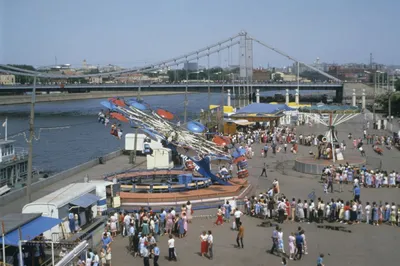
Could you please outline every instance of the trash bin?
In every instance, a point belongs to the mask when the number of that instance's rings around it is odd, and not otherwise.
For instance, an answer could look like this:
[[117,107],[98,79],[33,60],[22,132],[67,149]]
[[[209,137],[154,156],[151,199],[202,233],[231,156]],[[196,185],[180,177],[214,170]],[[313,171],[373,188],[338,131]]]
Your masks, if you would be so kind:
[[99,157],[99,164],[105,164],[105,161],[103,157]]

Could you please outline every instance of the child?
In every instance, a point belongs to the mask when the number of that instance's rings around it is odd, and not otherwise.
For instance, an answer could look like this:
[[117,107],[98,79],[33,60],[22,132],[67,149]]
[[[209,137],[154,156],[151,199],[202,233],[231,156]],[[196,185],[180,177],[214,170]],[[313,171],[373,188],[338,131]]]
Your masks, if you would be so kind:
[[320,254],[320,255],[317,261],[317,266],[324,266],[323,262],[324,254]]
[[327,194],[328,192],[328,180],[325,180],[324,185],[324,193]]

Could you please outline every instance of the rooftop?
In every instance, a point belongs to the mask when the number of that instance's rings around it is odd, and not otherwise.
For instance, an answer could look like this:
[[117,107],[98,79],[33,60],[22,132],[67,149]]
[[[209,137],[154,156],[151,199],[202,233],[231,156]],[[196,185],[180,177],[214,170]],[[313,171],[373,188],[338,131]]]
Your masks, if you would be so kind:
[[0,139],[0,147],[2,145],[14,143],[16,141],[14,140],[8,140]]
[[298,111],[308,113],[306,112],[313,113],[315,112],[320,113],[359,113],[361,112],[360,108],[356,106],[344,105],[322,105],[317,105],[307,106],[301,107],[300,107]]
[[39,217],[43,214],[39,213],[30,213],[26,214],[20,213],[10,213],[0,218],[0,222],[4,224],[4,228],[5,232],[4,233],[6,234]]

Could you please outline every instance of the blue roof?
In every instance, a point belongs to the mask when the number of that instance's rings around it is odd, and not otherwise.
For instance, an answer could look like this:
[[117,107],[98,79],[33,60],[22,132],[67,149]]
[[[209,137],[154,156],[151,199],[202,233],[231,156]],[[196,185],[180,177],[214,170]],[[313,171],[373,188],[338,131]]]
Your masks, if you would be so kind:
[[235,113],[238,114],[277,114],[278,112],[285,111],[292,111],[297,109],[295,109],[290,107],[285,104],[272,104],[258,103],[254,103],[242,108]]
[[[62,220],[58,219],[41,216],[37,218],[26,223],[20,227],[21,230],[22,240],[31,240],[50,229],[59,224],[62,223]],[[15,229],[5,235],[5,244],[11,246],[18,246],[19,238],[19,229]],[[0,237],[0,243],[2,243],[2,237]]]
[[93,194],[88,193],[70,202],[70,204],[72,204],[81,207],[86,208],[95,203],[101,199],[99,197]]
[[317,104],[319,105],[314,105],[307,107],[303,107],[299,108],[299,111],[306,112],[349,112],[356,113],[361,111],[361,109],[360,108],[356,106],[344,105],[331,105]]

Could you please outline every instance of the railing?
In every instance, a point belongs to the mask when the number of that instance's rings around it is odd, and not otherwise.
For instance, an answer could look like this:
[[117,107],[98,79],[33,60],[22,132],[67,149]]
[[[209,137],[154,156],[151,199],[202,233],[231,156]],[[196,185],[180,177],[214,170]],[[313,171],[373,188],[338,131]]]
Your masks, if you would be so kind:
[[2,161],[7,163],[9,162],[21,160],[27,159],[28,153],[29,152],[25,149],[19,147],[15,147],[14,150],[14,154],[5,156],[2,157]]
[[[237,86],[246,86],[244,85],[259,87],[280,87],[284,88],[291,87],[297,87],[298,83],[296,82],[254,82],[247,84],[242,83],[222,82],[215,82],[213,83],[191,83],[187,84],[183,83],[155,83],[141,84],[140,87],[144,89],[149,87],[154,88],[183,88],[187,86],[190,87],[210,87],[212,88],[224,86],[228,87]],[[64,90],[76,88],[122,88],[138,88],[140,83],[111,83],[109,84],[65,84],[62,88],[59,84],[51,85],[37,85],[36,89],[49,89]],[[307,83],[303,83],[299,82],[299,87],[329,87],[336,88],[344,85],[341,83],[312,83],[314,82]],[[1,85],[0,90],[16,90],[31,89],[33,85]]]

